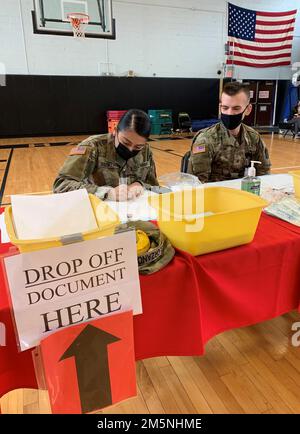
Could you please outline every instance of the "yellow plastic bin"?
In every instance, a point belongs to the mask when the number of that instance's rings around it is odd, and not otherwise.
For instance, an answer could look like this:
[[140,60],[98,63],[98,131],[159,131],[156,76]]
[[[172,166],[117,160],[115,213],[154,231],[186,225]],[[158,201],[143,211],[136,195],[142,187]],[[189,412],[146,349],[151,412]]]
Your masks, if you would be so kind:
[[295,192],[295,196],[298,198],[300,198],[300,170],[296,171],[292,171],[288,173],[293,176],[293,180]]
[[66,245],[78,241],[89,240],[113,235],[116,227],[120,222],[118,216],[109,206],[94,195],[89,194],[89,196],[92,207],[98,226],[98,230],[88,232],[80,234],[69,235],[65,237],[55,238],[27,240],[22,240],[17,238],[15,231],[14,223],[13,219],[12,206],[5,207],[5,221],[9,237],[12,243],[17,246],[21,253],[26,252],[33,251]]
[[[160,229],[169,239],[174,246],[195,256],[211,252],[218,251],[249,243],[253,240],[263,207],[268,206],[268,202],[253,194],[242,191],[224,187],[207,187],[205,188],[174,192],[161,195],[148,197],[149,204],[158,211],[158,224]],[[180,216],[180,208],[177,203],[184,203],[184,194],[190,194],[191,210],[189,214],[184,214],[184,207]]]

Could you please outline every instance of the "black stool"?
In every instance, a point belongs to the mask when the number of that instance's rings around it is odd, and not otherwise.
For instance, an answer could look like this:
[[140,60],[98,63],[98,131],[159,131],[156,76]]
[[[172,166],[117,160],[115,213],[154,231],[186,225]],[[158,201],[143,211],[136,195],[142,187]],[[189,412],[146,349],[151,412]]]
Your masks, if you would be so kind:
[[283,137],[287,137],[286,136],[290,131],[292,134],[294,139],[296,135],[295,132],[295,123],[290,122],[292,123],[282,122],[284,123],[279,123],[278,128],[279,126],[279,130],[285,130]]

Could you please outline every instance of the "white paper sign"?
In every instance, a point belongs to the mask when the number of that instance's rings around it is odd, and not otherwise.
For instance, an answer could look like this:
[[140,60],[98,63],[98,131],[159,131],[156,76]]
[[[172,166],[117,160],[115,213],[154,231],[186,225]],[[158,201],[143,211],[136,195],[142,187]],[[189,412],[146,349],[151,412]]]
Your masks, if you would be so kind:
[[270,95],[270,92],[268,91],[260,91],[259,94],[259,98],[262,99],[269,99]]
[[59,329],[98,318],[115,312],[132,309],[135,315],[142,313],[142,308],[136,250],[136,238],[135,231],[129,231],[109,237],[77,243],[67,246],[37,251],[13,256],[5,258],[5,264],[21,351],[37,346],[42,338]]

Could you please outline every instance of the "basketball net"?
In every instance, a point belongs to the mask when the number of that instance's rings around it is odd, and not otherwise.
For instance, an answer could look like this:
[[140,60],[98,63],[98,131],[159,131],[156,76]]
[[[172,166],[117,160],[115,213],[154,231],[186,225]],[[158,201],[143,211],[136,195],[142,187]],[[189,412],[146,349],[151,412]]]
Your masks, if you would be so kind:
[[82,13],[72,13],[67,15],[67,17],[70,22],[73,29],[73,33],[75,38],[84,38],[85,36],[85,29],[89,22],[89,15]]

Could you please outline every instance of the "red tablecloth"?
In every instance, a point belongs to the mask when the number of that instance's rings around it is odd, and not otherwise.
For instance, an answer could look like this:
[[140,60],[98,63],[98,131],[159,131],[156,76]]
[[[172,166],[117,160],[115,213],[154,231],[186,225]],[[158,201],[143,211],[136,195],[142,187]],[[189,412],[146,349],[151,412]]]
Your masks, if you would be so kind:
[[[300,309],[300,230],[263,214],[254,240],[251,244],[194,258],[186,253],[178,251],[174,259],[166,268],[155,274],[148,276],[141,276],[141,285],[143,308],[143,314],[134,318],[134,331],[136,359],[167,355],[203,355],[205,342],[218,333],[230,329],[257,323],[277,316],[295,309]],[[7,335],[7,346],[0,348],[0,396],[13,389],[26,387],[37,388],[30,351],[18,353],[6,293],[3,287],[3,278],[0,272],[0,322],[5,323]],[[9,245],[1,245],[0,253],[8,250]]]

